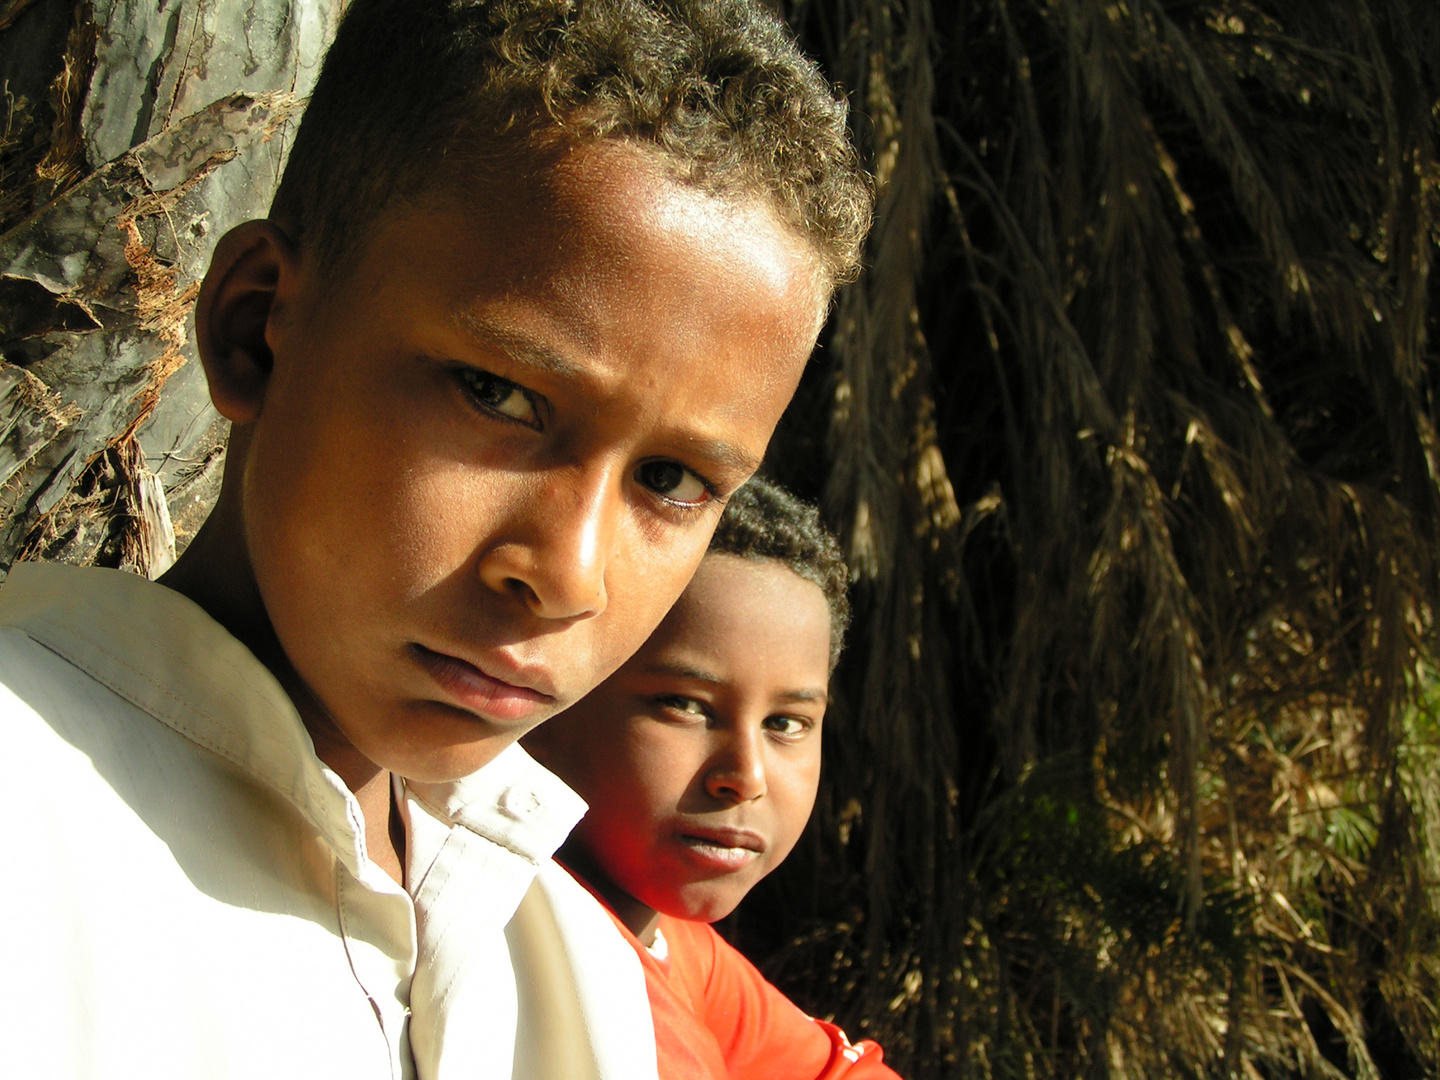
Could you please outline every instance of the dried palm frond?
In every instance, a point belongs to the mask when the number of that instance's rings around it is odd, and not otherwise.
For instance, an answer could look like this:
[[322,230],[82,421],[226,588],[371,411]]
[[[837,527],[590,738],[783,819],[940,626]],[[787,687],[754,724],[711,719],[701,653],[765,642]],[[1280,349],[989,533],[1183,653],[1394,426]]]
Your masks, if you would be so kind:
[[1440,1069],[1439,791],[1435,695],[1423,661],[1434,654],[1440,495],[1434,391],[1440,288],[1430,270],[1440,242],[1440,6],[1387,0],[1123,0],[798,0],[786,8],[802,38],[850,93],[881,192],[866,276],[841,295],[825,347],[777,440],[772,471],[821,500],[852,555],[858,617],[827,728],[826,779],[809,846],[742,911],[737,932],[807,1005],[878,1037],[906,1076],[1401,1076]]

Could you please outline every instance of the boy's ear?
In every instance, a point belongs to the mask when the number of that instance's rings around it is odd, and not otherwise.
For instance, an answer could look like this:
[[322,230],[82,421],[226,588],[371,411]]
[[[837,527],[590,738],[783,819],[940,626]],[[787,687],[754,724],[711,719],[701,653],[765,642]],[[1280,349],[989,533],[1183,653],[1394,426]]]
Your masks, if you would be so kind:
[[195,319],[198,351],[207,377],[212,401],[219,412],[235,424],[249,424],[259,417],[274,361],[265,335],[281,289],[291,285],[299,269],[299,253],[291,239],[271,221],[253,220],[241,224],[224,235],[217,246],[197,300]]

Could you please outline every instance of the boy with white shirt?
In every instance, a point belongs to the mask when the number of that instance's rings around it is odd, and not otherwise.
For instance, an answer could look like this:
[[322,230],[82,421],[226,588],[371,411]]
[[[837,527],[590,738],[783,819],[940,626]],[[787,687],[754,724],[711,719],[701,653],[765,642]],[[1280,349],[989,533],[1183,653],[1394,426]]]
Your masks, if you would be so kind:
[[55,1077],[644,1077],[655,1069],[639,967],[594,921],[606,918],[549,859],[584,804],[512,742],[589,691],[646,639],[698,565],[725,498],[752,473],[801,372],[835,283],[853,271],[869,198],[845,137],[843,108],[769,15],[745,0],[354,0],[325,65],[269,220],[245,223],[220,240],[196,309],[196,337],[216,407],[234,423],[221,498],[211,519],[160,585],[113,571],[17,566],[0,597],[0,737],[10,756],[12,879],[1,901],[8,982],[0,1001],[7,1074]]

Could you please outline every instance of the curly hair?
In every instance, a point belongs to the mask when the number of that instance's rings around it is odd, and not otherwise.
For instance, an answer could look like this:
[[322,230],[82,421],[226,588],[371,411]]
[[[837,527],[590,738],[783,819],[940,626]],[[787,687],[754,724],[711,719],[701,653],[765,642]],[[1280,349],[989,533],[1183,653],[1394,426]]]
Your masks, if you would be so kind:
[[649,146],[677,179],[718,195],[761,195],[783,221],[811,244],[832,287],[854,276],[871,211],[871,187],[847,136],[845,104],[797,48],[784,24],[755,0],[353,0],[326,58],[271,210],[328,267],[339,266],[385,207],[431,190],[456,168],[522,151],[557,135],[569,145],[607,138]]
[[752,559],[776,561],[821,588],[830,611],[830,666],[832,671],[839,657],[850,616],[848,594],[849,572],[838,540],[822,521],[817,510],[774,482],[755,476],[729,498],[706,554],[723,554]]

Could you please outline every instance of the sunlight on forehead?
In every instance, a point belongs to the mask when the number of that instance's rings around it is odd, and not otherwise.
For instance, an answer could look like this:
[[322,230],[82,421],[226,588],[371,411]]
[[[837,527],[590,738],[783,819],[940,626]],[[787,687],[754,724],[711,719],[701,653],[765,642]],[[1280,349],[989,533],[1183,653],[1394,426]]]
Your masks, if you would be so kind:
[[805,240],[784,224],[762,197],[729,198],[716,195],[665,178],[654,185],[647,213],[656,227],[668,233],[702,238],[714,255],[776,295],[793,296],[797,286],[805,290],[804,298],[823,312],[825,291],[820,260],[811,253]]

